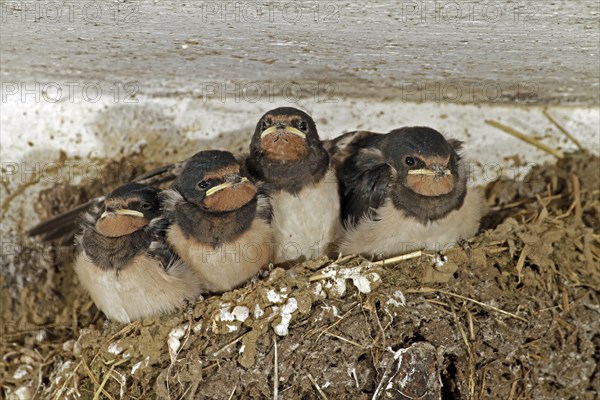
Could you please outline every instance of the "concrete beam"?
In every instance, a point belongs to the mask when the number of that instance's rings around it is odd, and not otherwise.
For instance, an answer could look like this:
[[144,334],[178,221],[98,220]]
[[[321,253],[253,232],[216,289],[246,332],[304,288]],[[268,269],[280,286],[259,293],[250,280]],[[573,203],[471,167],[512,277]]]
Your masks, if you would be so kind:
[[3,84],[58,84],[64,91],[79,87],[95,90],[96,84],[112,96],[149,95],[196,97],[245,96],[249,97],[278,95],[325,100],[335,96],[390,98],[411,101],[566,103],[599,103],[599,3],[594,0],[570,1],[387,1],[208,1],[183,3],[179,1],[71,1],[67,2],[19,0],[1,2],[1,64]]

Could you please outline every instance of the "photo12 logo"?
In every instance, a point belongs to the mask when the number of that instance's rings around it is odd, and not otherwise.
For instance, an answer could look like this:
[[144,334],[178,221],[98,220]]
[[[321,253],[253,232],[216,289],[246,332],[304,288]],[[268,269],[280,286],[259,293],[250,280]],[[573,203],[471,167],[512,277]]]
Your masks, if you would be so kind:
[[246,22],[250,23],[269,22],[274,22],[297,23],[301,22],[328,23],[335,23],[339,22],[340,4],[336,2],[324,2],[320,1],[314,2],[308,7],[306,3],[293,1],[287,2],[263,2],[257,1],[251,2],[211,1],[202,3],[202,22]]
[[94,1],[80,2],[46,1],[5,1],[0,4],[0,20],[4,23],[14,22],[25,23],[33,23],[41,21],[48,23],[73,23],[80,22],[97,23],[128,24],[138,22],[140,6],[140,1],[114,2],[98,2]]
[[516,23],[533,23],[538,22],[537,15],[539,11],[539,5],[528,2],[499,2],[463,0],[464,1],[405,1],[401,3],[402,22],[415,22],[422,23],[426,22],[441,23],[479,22],[496,23],[503,21],[510,21]]
[[3,263],[9,263],[13,261],[15,257],[22,257],[25,255],[30,262],[34,262],[38,265],[45,264],[51,264],[56,262],[56,260],[74,260],[80,251],[79,247],[73,246],[56,246],[50,243],[36,242],[33,240],[25,244],[22,242],[8,242],[6,241],[0,242],[0,258]]
[[229,82],[225,83],[213,82],[204,82],[200,84],[199,92],[194,92],[197,96],[201,97],[203,102],[207,102],[211,100],[218,100],[224,103],[229,101],[238,103],[240,102],[255,103],[260,101],[277,102],[280,98],[289,103],[298,103],[301,99],[311,98],[317,103],[337,103],[339,100],[336,96],[339,92],[337,84],[324,82],[306,83],[300,84],[291,82],[283,83],[255,82]]
[[468,102],[472,103],[477,101],[494,102],[502,101],[507,99],[518,102],[525,102],[529,103],[536,102],[539,88],[537,84],[532,82],[517,82],[506,84],[501,84],[494,82],[473,82],[469,83],[448,81],[450,82],[443,82],[426,83],[418,82],[405,82],[400,85],[401,95],[402,102],[426,102],[461,103]]
[[80,100],[90,103],[95,103],[103,99],[117,103],[138,103],[137,95],[139,88],[137,82],[130,82],[122,83],[116,82],[111,84],[107,87],[98,82],[2,82],[1,89],[1,100],[3,104],[9,101],[18,101],[22,103],[33,102],[37,103],[44,102],[51,103],[66,102],[73,103]]
[[67,184],[80,184],[83,182],[96,182],[100,180],[109,181],[123,181],[130,178],[130,173],[136,166],[127,162],[116,164],[103,164],[89,161],[87,162],[79,160],[65,160],[60,162],[14,161],[2,161],[0,171],[0,184],[7,185],[16,182],[23,184],[32,183]]

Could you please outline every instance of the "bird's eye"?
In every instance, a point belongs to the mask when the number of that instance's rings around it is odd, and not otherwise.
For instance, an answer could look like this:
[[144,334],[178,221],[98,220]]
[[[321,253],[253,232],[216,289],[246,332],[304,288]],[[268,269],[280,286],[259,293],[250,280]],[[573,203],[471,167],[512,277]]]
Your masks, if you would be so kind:
[[415,162],[414,158],[410,157],[407,157],[405,160],[406,165],[411,166],[415,164]]
[[298,128],[302,131],[306,132],[307,130],[307,123],[303,120],[302,119],[299,123]]
[[206,181],[203,181],[199,182],[197,186],[198,186],[198,188],[203,190],[208,188],[209,187],[209,183]]
[[141,209],[146,210],[150,210],[152,208],[152,204],[149,202],[148,202],[145,201],[140,204]]
[[271,126],[270,121],[266,120],[263,120],[261,128],[263,130],[265,130]]

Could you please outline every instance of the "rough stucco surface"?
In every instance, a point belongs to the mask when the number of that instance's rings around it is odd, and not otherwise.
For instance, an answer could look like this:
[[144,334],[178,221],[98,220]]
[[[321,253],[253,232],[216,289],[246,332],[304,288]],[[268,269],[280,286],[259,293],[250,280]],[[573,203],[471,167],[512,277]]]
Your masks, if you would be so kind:
[[[375,1],[353,2],[338,1],[210,2],[142,1],[98,2],[7,1],[2,3],[1,64],[3,83],[39,82],[42,86],[52,81],[68,92],[68,81],[75,88],[99,84],[112,95],[120,88],[119,96],[134,93],[204,97],[227,95],[253,98],[258,93],[312,96],[316,91],[322,101],[334,95],[393,97],[416,101],[454,101],[559,102],[599,103],[599,6],[596,0],[568,1]],[[3,86],[3,92],[12,93],[15,89]]]

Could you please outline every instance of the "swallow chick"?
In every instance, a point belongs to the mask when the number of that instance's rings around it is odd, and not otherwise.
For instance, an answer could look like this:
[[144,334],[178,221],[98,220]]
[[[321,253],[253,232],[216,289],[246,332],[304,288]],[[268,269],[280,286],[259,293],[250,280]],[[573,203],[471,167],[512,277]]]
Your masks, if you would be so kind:
[[165,214],[172,224],[167,230],[167,241],[180,257],[193,268],[200,277],[204,291],[221,292],[233,289],[254,276],[262,269],[268,266],[271,260],[271,249],[272,233],[270,224],[271,210],[268,197],[258,191],[257,186],[241,173],[240,164],[230,152],[212,150],[198,153],[188,160],[171,188],[164,192],[165,206]]
[[467,188],[467,171],[460,153],[462,142],[455,140],[448,140],[440,133],[433,129],[425,127],[408,127],[394,130],[387,134],[378,134],[370,132],[351,132],[336,139],[333,147],[336,153],[334,157],[343,194],[342,203],[342,216],[344,224],[344,232],[337,248],[343,254],[360,254],[378,257],[386,257],[418,249],[441,250],[471,237],[477,232],[484,208],[482,194],[477,190]]
[[[60,214],[39,223],[28,231],[28,235],[37,237],[37,239],[43,242],[55,242],[60,245],[71,245],[72,242],[80,227],[80,222],[83,215],[87,212],[96,210],[103,207],[105,196],[97,196]],[[137,183],[149,186],[158,186],[165,183],[173,181],[180,172],[184,162],[180,162],[159,167],[134,178],[130,183]]]
[[315,122],[308,114],[295,108],[283,107],[269,111],[261,117],[257,124],[250,146],[250,153],[244,164],[252,177],[264,183],[270,197],[273,210],[274,260],[276,264],[307,259],[315,259],[330,253],[332,244],[341,227],[338,185],[334,169],[331,164],[329,155],[319,138]]
[[199,296],[201,287],[199,278],[185,263],[169,251],[164,239],[165,221],[161,214],[161,206],[158,196],[159,190],[153,187],[135,183],[130,183],[116,189],[105,197],[103,210],[98,208],[83,215],[82,231],[76,238],[81,250],[75,264],[75,270],[83,286],[87,289],[98,308],[105,313],[108,318],[124,323],[151,316],[170,312],[183,305],[184,301],[193,301]]

